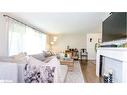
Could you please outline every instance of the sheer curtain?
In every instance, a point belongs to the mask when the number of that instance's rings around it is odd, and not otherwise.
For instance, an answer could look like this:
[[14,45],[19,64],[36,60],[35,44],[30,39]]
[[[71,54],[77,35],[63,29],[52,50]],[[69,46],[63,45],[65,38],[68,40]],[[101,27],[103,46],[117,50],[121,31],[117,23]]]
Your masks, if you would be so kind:
[[23,39],[24,41],[24,51],[27,51],[27,53],[32,54],[34,54],[42,52],[42,50],[45,50],[46,44],[46,35],[29,27],[26,26],[26,34],[25,34]]
[[42,33],[31,28],[25,25],[13,20],[8,18],[8,27],[9,37],[8,46],[9,56],[12,55],[19,54],[17,53],[23,52],[27,52],[27,54],[32,54],[41,53],[44,49],[45,51],[46,45],[46,34]]
[[8,22],[9,26],[8,24],[9,39],[9,46],[8,47],[9,55],[14,55],[18,53],[23,51],[23,42],[22,38],[23,40],[23,36],[25,33],[25,25],[19,23],[14,21],[15,20],[8,19],[9,23]]

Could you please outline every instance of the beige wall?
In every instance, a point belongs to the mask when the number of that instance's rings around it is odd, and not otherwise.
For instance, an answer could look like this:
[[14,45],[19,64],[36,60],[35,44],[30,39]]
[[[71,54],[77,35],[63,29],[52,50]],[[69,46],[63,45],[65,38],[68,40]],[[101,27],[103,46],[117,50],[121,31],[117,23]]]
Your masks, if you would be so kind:
[[86,48],[86,34],[84,33],[79,33],[81,32],[77,33],[73,33],[63,34],[57,35],[58,39],[57,40],[52,47],[52,50],[56,52],[60,52],[65,50],[69,44],[70,49],[71,48],[78,48],[76,49]]

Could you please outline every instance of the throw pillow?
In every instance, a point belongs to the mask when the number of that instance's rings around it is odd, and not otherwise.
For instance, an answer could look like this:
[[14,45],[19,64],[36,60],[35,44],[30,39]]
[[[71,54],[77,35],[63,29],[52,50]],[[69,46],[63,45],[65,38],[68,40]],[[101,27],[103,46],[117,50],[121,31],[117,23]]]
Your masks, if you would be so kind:
[[45,63],[31,56],[30,55],[28,63],[29,62],[31,64],[41,64],[45,65]]
[[30,55],[31,56],[41,61],[44,61],[46,58],[43,53],[38,54]]

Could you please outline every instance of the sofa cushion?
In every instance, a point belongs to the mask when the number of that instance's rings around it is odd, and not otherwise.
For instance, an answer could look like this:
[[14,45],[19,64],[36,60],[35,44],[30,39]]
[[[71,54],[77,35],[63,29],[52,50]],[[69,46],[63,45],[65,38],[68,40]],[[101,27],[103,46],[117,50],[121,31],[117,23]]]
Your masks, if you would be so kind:
[[33,64],[41,64],[45,65],[45,63],[31,56],[30,56],[28,60],[28,63]]
[[1,56],[0,58],[0,62],[12,62],[13,61],[13,57],[9,57]]
[[31,56],[41,61],[44,61],[46,58],[43,53],[38,54],[30,55]]
[[22,53],[20,53],[11,57],[13,57],[13,60],[10,62],[17,63],[23,63],[27,64],[27,58],[26,54]]

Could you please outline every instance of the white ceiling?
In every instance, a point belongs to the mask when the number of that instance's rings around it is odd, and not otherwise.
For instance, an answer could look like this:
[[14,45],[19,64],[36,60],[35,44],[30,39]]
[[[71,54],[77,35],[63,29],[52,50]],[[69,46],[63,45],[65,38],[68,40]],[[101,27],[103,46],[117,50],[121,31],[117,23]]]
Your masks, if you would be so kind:
[[15,17],[15,18],[24,22],[31,25],[36,27],[45,32],[53,34],[61,33],[78,32],[88,32],[92,31],[94,32],[98,28],[100,27],[102,22],[109,14],[110,13],[104,12],[90,12],[74,13],[70,13],[72,12],[66,13],[43,13],[45,12],[39,13],[28,13],[17,12],[13,13],[6,13],[9,15]]

